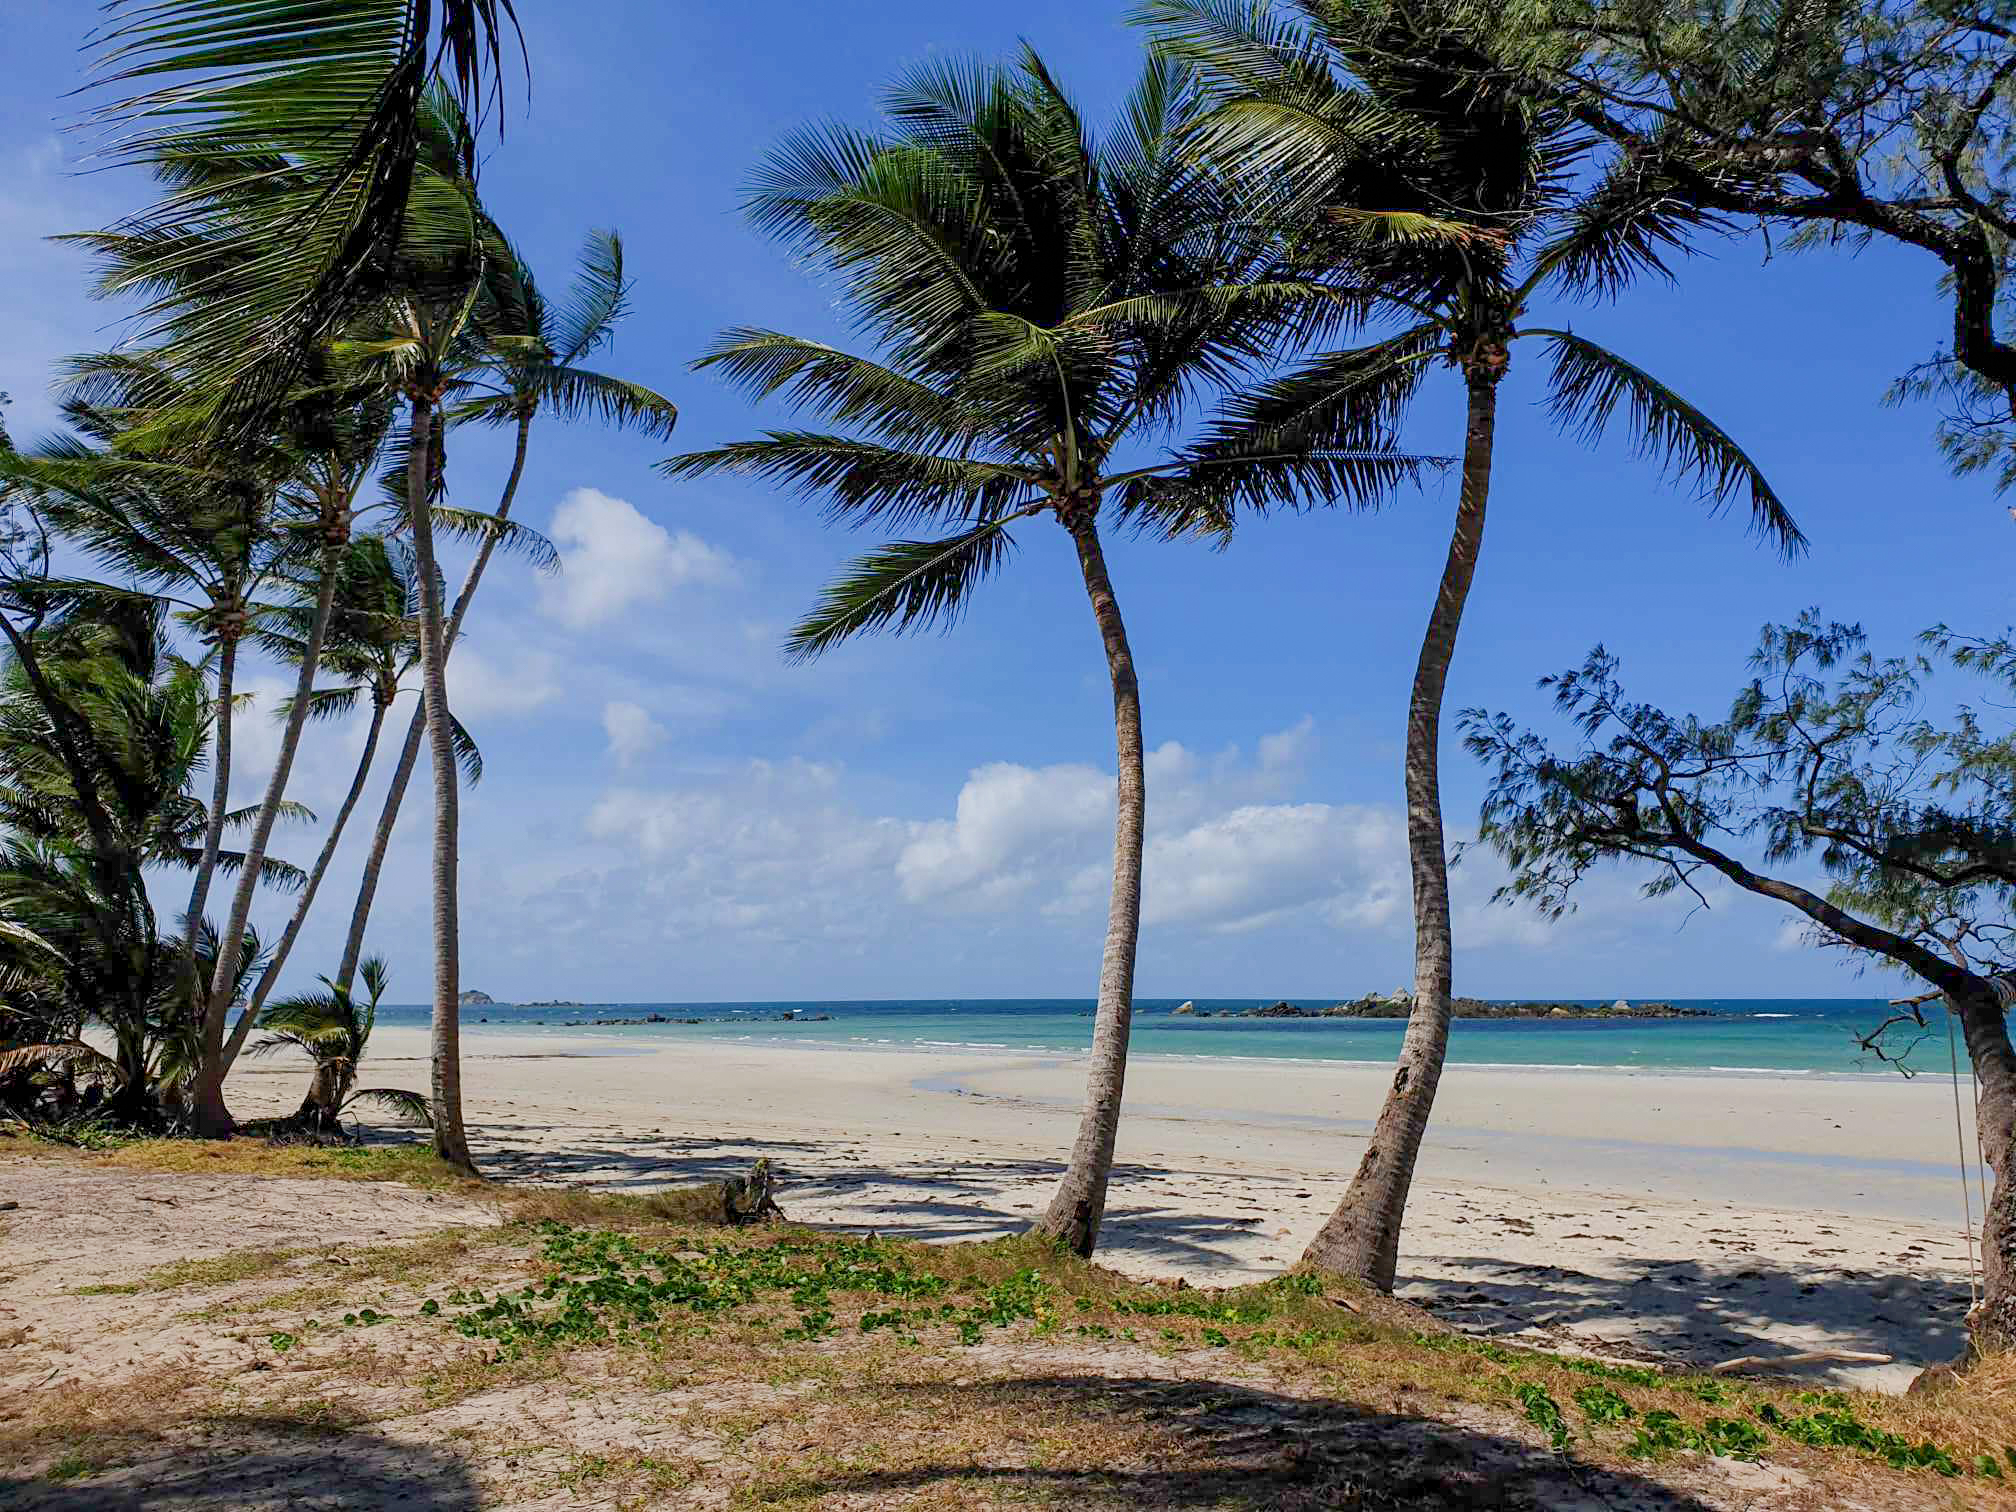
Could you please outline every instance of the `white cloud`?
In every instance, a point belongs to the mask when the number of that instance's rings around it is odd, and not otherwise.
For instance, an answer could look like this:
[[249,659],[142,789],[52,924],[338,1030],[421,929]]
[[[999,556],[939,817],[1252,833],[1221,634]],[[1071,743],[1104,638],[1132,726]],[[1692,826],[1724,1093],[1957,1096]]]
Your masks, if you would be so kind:
[[[1313,720],[1305,719],[1287,731],[1263,737],[1251,762],[1233,750],[1208,761],[1175,741],[1147,753],[1149,835],[1143,858],[1144,925],[1184,924],[1218,931],[1251,928],[1304,908],[1336,927],[1383,927],[1405,895],[1405,835],[1395,814],[1367,807],[1254,802],[1276,791],[1313,746]],[[902,895],[911,902],[991,907],[1009,899],[1033,895],[1046,915],[1084,914],[1103,908],[1111,878],[1114,777],[1087,765],[1035,767],[995,762],[971,772],[958,797],[953,818],[923,823],[897,860]]]
[[457,643],[446,669],[450,710],[464,723],[492,716],[513,716],[529,713],[561,697],[557,658],[549,652],[530,651],[515,655],[503,662],[494,661],[467,643]]
[[605,703],[602,717],[610,754],[620,766],[627,767],[663,743],[667,735],[666,729],[642,706],[631,701],[618,700]]
[[1253,928],[1299,908],[1318,907],[1333,924],[1383,925],[1391,919],[1405,891],[1405,836],[1396,812],[1365,807],[1306,803],[1243,806],[1206,822],[1152,840],[1144,860],[1144,924],[1195,923],[1222,929]]
[[548,532],[562,552],[562,570],[539,583],[540,612],[572,629],[586,629],[612,620],[626,610],[665,598],[675,587],[721,585],[735,580],[733,559],[688,531],[672,532],[648,519],[628,502],[586,487],[570,491],[556,509]]
[[898,858],[896,869],[905,897],[916,902],[969,890],[987,902],[1025,891],[1104,834],[1111,834],[1115,779],[1088,766],[1064,764],[1034,769],[1010,763],[993,763],[972,771],[957,798],[954,819],[927,822]]

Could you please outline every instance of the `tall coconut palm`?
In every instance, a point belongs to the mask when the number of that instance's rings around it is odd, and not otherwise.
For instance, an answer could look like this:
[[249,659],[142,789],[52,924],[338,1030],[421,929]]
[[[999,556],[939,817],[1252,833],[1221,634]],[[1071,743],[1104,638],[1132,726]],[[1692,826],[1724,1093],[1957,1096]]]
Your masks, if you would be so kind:
[[[511,426],[514,436],[513,461],[491,519],[507,523],[525,467],[533,422],[542,414],[568,421],[591,417],[657,438],[669,437],[678,414],[670,400],[643,385],[584,366],[586,360],[610,343],[625,312],[631,285],[625,274],[622,241],[614,231],[594,231],[585,241],[575,278],[558,309],[547,302],[526,259],[512,247],[491,267],[477,315],[476,338],[454,380],[455,403],[443,417],[445,423]],[[415,710],[390,781],[361,878],[336,982],[348,988],[356,968],[385,856],[426,729],[425,705]],[[485,530],[447,618],[443,655],[451,654],[474,595],[503,531]]]
[[[143,1121],[190,1064],[193,980],[178,943],[159,940],[141,872],[197,864],[207,817],[195,788],[212,722],[203,674],[171,651],[164,605],[134,596],[77,596],[35,634],[36,664],[90,731],[101,763],[92,778],[91,801],[110,818],[110,844],[89,821],[68,761],[60,754],[45,699],[30,687],[25,661],[14,657],[0,677],[0,919],[0,977],[14,1017],[74,1026],[66,1041],[20,1047],[13,1053],[86,1059],[78,1032],[87,1023],[104,1028],[114,1047],[106,1063],[117,1088],[115,1107],[123,1116]],[[199,922],[197,963],[213,960],[217,932]],[[298,874],[269,858],[262,867],[271,882],[298,881]],[[245,859],[227,850],[221,860],[227,872]]]
[[[180,619],[209,649],[216,684],[209,820],[188,899],[185,947],[192,955],[217,865],[228,805],[237,658],[249,625],[252,600],[285,551],[285,542],[275,523],[275,495],[269,478],[242,456],[210,459],[211,466],[132,458],[121,451],[133,412],[77,403],[69,410],[80,434],[47,440],[26,452],[0,457],[0,476],[36,497],[53,529],[131,586],[175,606]],[[150,365],[121,363],[128,374],[146,375]]]
[[[371,772],[387,715],[418,655],[416,622],[418,595],[410,554],[401,543],[370,534],[352,541],[340,568],[335,607],[325,638],[319,664],[337,678],[336,684],[316,690],[310,701],[309,718],[322,720],[346,718],[364,701],[370,705],[364,742],[350,783],[306,878],[294,910],[225,1046],[225,1071],[234,1063],[289,958]],[[300,663],[312,625],[319,580],[312,574],[293,584],[299,602],[269,609],[262,617],[257,637],[263,650],[285,662]],[[466,780],[480,780],[482,758],[469,734],[457,721],[454,733]]]
[[770,157],[748,200],[753,220],[837,274],[856,324],[878,348],[873,357],[762,329],[731,329],[702,360],[759,398],[781,392],[839,430],[780,432],[670,459],[664,469],[682,479],[726,470],[776,480],[823,503],[831,520],[905,530],[930,523],[943,533],[893,542],[858,558],[789,637],[789,655],[809,659],[860,633],[955,622],[982,581],[1006,565],[1016,523],[1047,518],[1070,539],[1110,677],[1117,765],[1115,856],[1086,1101],[1068,1168],[1037,1228],[1084,1255],[1094,1251],[1103,1215],[1123,1092],[1138,927],[1146,799],[1139,686],[1129,636],[1105,556],[1104,526],[1183,503],[1194,521],[1248,499],[1318,488],[1368,501],[1415,471],[1414,461],[1380,450],[1377,435],[1198,464],[1168,448],[1188,408],[1259,359],[1311,295],[1308,287],[1272,281],[1215,181],[1191,168],[1179,148],[1196,103],[1181,68],[1151,62],[1112,129],[1094,137],[1038,57],[1026,51],[1015,66],[937,65],[909,74],[887,93],[888,132],[873,136],[838,127],[800,132]]
[[1723,429],[1640,367],[1540,315],[1548,302],[1617,296],[1637,277],[1667,275],[1663,258],[1713,221],[1663,199],[1644,199],[1630,164],[1592,173],[1588,142],[1570,115],[1501,93],[1454,19],[1469,10],[1463,0],[1310,0],[1278,10],[1222,0],[1154,0],[1143,10],[1160,47],[1201,67],[1216,103],[1191,145],[1240,181],[1251,215],[1276,227],[1294,261],[1399,328],[1381,341],[1319,356],[1242,398],[1192,456],[1200,464],[1321,442],[1340,426],[1355,432],[1367,415],[1399,418],[1437,366],[1454,371],[1464,383],[1466,420],[1456,521],[1409,696],[1404,775],[1415,928],[1414,1000],[1395,1075],[1350,1190],[1304,1254],[1303,1263],[1391,1288],[1407,1193],[1443,1066],[1451,1017],[1453,946],[1437,760],[1444,688],[1481,546],[1494,460],[1498,399],[1516,345],[1537,344],[1547,365],[1547,409],[1560,427],[1593,442],[1623,408],[1638,445],[1716,506],[1747,493],[1753,529],[1791,553],[1804,539],[1759,468]]
[[405,447],[405,526],[411,532],[419,605],[418,624],[422,701],[430,737],[435,800],[431,871],[434,936],[433,1009],[431,1019],[431,1111],[435,1152],[446,1162],[474,1173],[462,1112],[459,1045],[459,801],[456,757],[445,680],[446,628],[433,524],[441,452],[436,431],[438,405],[447,388],[456,353],[466,340],[484,255],[473,201],[467,206],[472,265],[466,272],[466,288],[457,299],[451,284],[432,294],[424,284],[387,308],[389,334],[357,344],[359,357],[384,360],[398,373],[409,416]]
[[[413,189],[429,147],[428,96],[437,92],[459,103],[454,166],[472,184],[479,168],[476,138],[487,109],[501,105],[505,47],[516,30],[514,0],[373,0],[352,4],[303,4],[298,0],[107,0],[90,40],[110,160],[155,167],[202,162],[222,194],[255,197],[258,213],[219,223],[213,198],[175,188],[121,226],[150,244],[146,254],[119,275],[117,288],[140,293],[144,339],[172,344],[205,413],[232,429],[259,430],[298,386],[304,371],[359,311],[386,291],[389,270],[414,235]],[[213,270],[212,298],[187,298],[192,261]]]

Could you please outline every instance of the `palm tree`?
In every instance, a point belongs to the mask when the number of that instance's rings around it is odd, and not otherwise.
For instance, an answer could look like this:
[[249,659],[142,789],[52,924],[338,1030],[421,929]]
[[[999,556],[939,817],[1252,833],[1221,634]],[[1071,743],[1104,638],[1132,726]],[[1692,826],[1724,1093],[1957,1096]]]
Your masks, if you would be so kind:
[[[96,56],[95,87],[114,92],[95,113],[108,135],[110,160],[172,170],[199,164],[215,193],[193,196],[172,182],[161,200],[121,224],[149,249],[117,278],[116,289],[139,292],[144,340],[170,342],[205,414],[229,428],[257,432],[296,389],[318,353],[387,288],[389,270],[416,234],[412,195],[431,141],[429,95],[439,93],[459,103],[453,165],[473,185],[479,165],[476,142],[487,109],[501,105],[506,29],[516,34],[515,0],[399,0],[333,7],[290,0],[109,0],[88,42]],[[257,200],[256,212],[220,225],[213,213],[217,197]],[[199,265],[211,297],[187,298],[192,268]]]
[[1457,519],[1413,680],[1405,748],[1405,788],[1416,935],[1414,1001],[1395,1076],[1349,1192],[1302,1257],[1305,1264],[1391,1288],[1405,1202],[1441,1072],[1450,1028],[1453,949],[1437,759],[1444,687],[1481,546],[1493,461],[1498,394],[1517,342],[1539,343],[1549,366],[1547,406],[1557,425],[1593,442],[1624,407],[1639,446],[1717,506],[1747,490],[1753,527],[1791,554],[1804,538],[1758,468],[1726,431],[1642,369],[1580,335],[1532,319],[1544,299],[1615,297],[1636,277],[1668,274],[1662,256],[1712,221],[1662,199],[1644,200],[1629,163],[1591,177],[1587,142],[1568,113],[1499,92],[1486,65],[1434,1],[1403,8],[1373,0],[1305,0],[1291,14],[1209,0],[1153,0],[1143,11],[1161,48],[1203,69],[1217,103],[1192,145],[1240,179],[1255,217],[1275,225],[1296,262],[1333,280],[1340,297],[1401,327],[1379,342],[1318,356],[1241,399],[1192,455],[1201,463],[1321,442],[1337,427],[1401,415],[1437,364],[1461,374],[1467,408]]
[[[144,869],[199,865],[208,817],[194,790],[213,723],[203,675],[169,649],[165,606],[140,597],[77,596],[33,636],[35,665],[87,728],[102,765],[92,774],[89,802],[110,818],[105,832],[89,821],[42,695],[31,686],[26,661],[16,656],[0,679],[0,919],[0,996],[11,1024],[9,1061],[101,1066],[115,1083],[114,1111],[138,1122],[157,1112],[194,1063],[186,1052],[197,1025],[187,950],[160,939],[141,875]],[[206,969],[215,959],[217,930],[199,920],[195,964]],[[112,1054],[102,1055],[81,1038],[84,1026],[96,1023],[111,1036]],[[300,874],[268,857],[262,867],[268,881],[289,886]],[[227,872],[244,864],[243,855],[225,851],[220,862]],[[243,948],[258,956],[256,939]]]
[[274,527],[272,491],[254,471],[236,466],[215,469],[133,461],[115,451],[123,436],[120,417],[79,403],[69,413],[81,434],[50,439],[27,451],[0,458],[0,476],[37,498],[52,528],[136,589],[176,605],[182,622],[210,647],[215,673],[215,738],[209,823],[186,911],[191,931],[184,946],[194,952],[194,928],[206,909],[228,806],[237,656],[249,623],[251,598],[276,562],[281,540]]
[[[560,309],[549,306],[526,259],[512,247],[491,270],[478,313],[478,342],[453,385],[459,402],[444,415],[445,422],[512,426],[514,433],[513,461],[491,520],[508,522],[527,457],[531,425],[542,412],[569,421],[591,416],[661,439],[670,435],[678,414],[672,402],[644,386],[585,367],[585,360],[610,343],[626,310],[631,284],[625,276],[622,241],[614,231],[595,231],[585,241],[576,276]],[[425,705],[416,709],[391,778],[361,880],[336,981],[348,987],[356,967],[382,867],[426,727]],[[503,532],[486,530],[448,616],[443,654],[451,655],[473,596]]]
[[[420,285],[389,309],[390,335],[358,345],[360,357],[386,359],[399,375],[410,418],[405,443],[405,525],[411,534],[419,602],[418,629],[423,707],[430,736],[435,803],[431,869],[434,940],[433,1008],[431,1022],[431,1111],[435,1152],[447,1163],[474,1174],[462,1113],[459,1046],[459,808],[454,741],[445,685],[446,631],[433,521],[441,453],[435,429],[437,411],[456,352],[465,341],[482,265],[481,235],[472,201],[468,206],[470,268],[466,291],[457,299],[450,283],[443,297]],[[298,695],[305,706],[309,689]]]
[[[1069,1166],[1038,1228],[1084,1255],[1097,1245],[1123,1092],[1138,927],[1145,802],[1139,687],[1130,642],[1105,556],[1101,523],[1181,513],[1194,524],[1236,502],[1318,488],[1367,500],[1414,472],[1415,462],[1378,449],[1375,437],[1198,465],[1163,448],[1189,406],[1258,359],[1312,291],[1265,280],[1253,246],[1214,181],[1192,169],[1179,149],[1196,101],[1181,68],[1151,62],[1111,131],[1095,139],[1040,60],[1027,50],[1014,67],[929,66],[888,92],[889,132],[876,137],[837,127],[800,132],[773,155],[749,198],[754,223],[789,240],[839,277],[854,319],[880,348],[874,358],[762,329],[730,329],[702,360],[759,398],[781,392],[841,430],[781,432],[671,459],[663,468],[680,479],[727,470],[776,480],[824,502],[829,519],[904,529],[931,523],[945,533],[894,541],[857,559],[788,638],[792,658],[813,658],[857,633],[954,623],[981,582],[1007,562],[1015,523],[1047,516],[1071,539],[1110,678],[1118,772],[1114,865],[1086,1102]],[[1127,466],[1115,454],[1148,448],[1154,459]]]
[[[319,664],[342,681],[314,692],[309,704],[310,719],[337,719],[349,715],[365,699],[370,708],[365,740],[349,786],[303,886],[295,908],[225,1046],[224,1063],[228,1074],[288,959],[372,770],[384,723],[406,675],[417,661],[417,590],[409,550],[380,536],[363,536],[351,542],[340,570],[335,604]],[[311,576],[293,584],[300,601],[262,614],[258,638],[263,649],[282,660],[299,664],[312,626],[317,579]],[[481,755],[459,720],[453,728],[465,777],[473,783],[481,778]]]
[[426,1099],[414,1092],[384,1088],[353,1089],[389,978],[385,960],[373,956],[362,963],[360,974],[366,995],[362,999],[323,976],[323,991],[283,998],[264,1011],[259,1024],[270,1036],[252,1045],[249,1053],[258,1056],[289,1048],[304,1051],[314,1064],[314,1075],[295,1121],[318,1133],[338,1133],[342,1111],[359,1100],[370,1099],[385,1103],[412,1119],[425,1122],[430,1116]]

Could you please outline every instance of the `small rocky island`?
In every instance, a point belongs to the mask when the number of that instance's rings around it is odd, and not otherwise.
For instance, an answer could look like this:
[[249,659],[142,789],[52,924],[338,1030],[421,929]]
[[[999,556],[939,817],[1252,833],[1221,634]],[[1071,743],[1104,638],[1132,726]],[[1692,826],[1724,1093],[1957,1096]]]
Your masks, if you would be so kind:
[[[1630,1003],[1622,998],[1607,1006],[1555,1001],[1491,1001],[1457,996],[1452,1004],[1455,1019],[1647,1020],[1715,1017],[1710,1010],[1677,1006],[1669,1002]],[[1370,994],[1354,1001],[1309,1009],[1283,1000],[1267,1006],[1218,1013],[1197,1009],[1188,1001],[1173,1012],[1195,1017],[1405,1019],[1411,1011],[1411,996],[1403,991],[1384,995]]]
[[468,990],[461,993],[458,1000],[460,1005],[464,1007],[481,1006],[494,1006],[496,1001],[489,995],[479,990]]

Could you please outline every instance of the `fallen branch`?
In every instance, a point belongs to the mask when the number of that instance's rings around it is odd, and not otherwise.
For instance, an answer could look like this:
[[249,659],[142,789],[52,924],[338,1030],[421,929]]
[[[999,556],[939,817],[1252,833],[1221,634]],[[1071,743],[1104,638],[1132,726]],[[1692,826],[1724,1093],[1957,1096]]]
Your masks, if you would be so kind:
[[1779,1356],[1747,1355],[1720,1362],[1711,1367],[1711,1374],[1725,1374],[1748,1368],[1773,1367],[1825,1362],[1864,1364],[1894,1364],[1893,1355],[1863,1351],[1839,1350],[1816,1350]]

